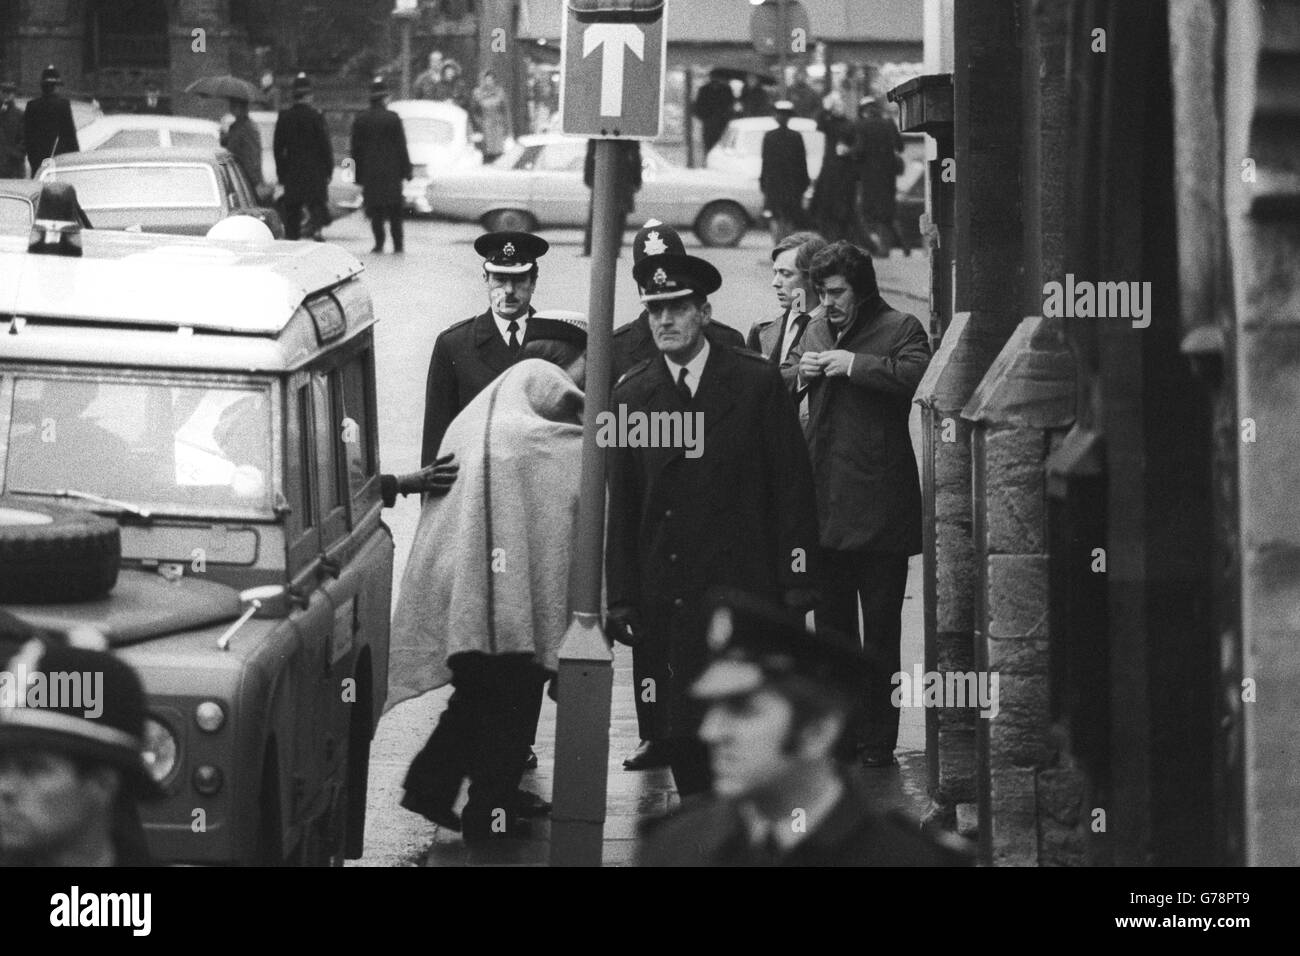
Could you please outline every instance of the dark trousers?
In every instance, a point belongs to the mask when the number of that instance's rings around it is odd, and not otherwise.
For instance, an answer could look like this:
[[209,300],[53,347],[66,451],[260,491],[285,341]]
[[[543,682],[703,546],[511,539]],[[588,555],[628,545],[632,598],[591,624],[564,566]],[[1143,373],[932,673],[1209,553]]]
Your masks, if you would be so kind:
[[[469,798],[461,817],[466,832],[508,834],[515,821],[515,799],[522,773],[522,756],[534,731],[546,674],[526,655],[459,654],[451,660],[453,695],[427,743],[413,761],[403,786],[429,803],[452,809],[464,777],[470,779]],[[499,821],[507,826],[505,831],[492,825]]]
[[309,215],[306,232],[309,237],[317,234],[333,220],[324,200],[285,199],[283,199],[285,239],[296,240],[303,237],[303,213],[305,208]]
[[[655,711],[658,706],[657,696],[660,690],[668,687],[667,672],[668,666],[666,641],[647,641],[633,648],[633,689],[640,740],[656,740],[660,735],[655,728]],[[653,680],[653,699],[646,700],[648,690],[646,680]]]
[[367,214],[369,218],[374,238],[374,246],[376,251],[382,250],[385,240],[385,222],[387,221],[391,235],[394,252],[403,252],[404,243],[403,207],[400,203],[382,204],[367,207]]
[[[901,614],[908,572],[908,556],[899,554],[867,551],[837,551],[828,549],[823,552],[822,600],[816,609],[815,620],[819,632],[825,629],[852,640],[863,648],[875,665],[863,689],[855,736],[859,748],[892,752],[898,743],[899,712],[891,703],[893,687],[891,677],[900,670]],[[862,629],[858,623],[859,602],[862,610]]]
[[670,766],[677,791],[683,799],[693,795],[709,792],[712,788],[712,775],[707,746],[695,736],[669,738],[664,743],[668,747],[670,756]]

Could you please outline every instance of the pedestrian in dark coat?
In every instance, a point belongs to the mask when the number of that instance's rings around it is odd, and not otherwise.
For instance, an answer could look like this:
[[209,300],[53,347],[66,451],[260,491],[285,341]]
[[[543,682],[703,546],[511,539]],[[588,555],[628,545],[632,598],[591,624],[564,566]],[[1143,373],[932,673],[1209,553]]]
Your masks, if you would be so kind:
[[[625,231],[627,218],[635,209],[635,196],[642,185],[642,160],[639,142],[634,140],[615,140],[615,147],[617,151],[615,194],[615,231],[620,249]],[[591,255],[592,229],[593,223],[596,139],[588,139],[584,164],[584,182],[590,192],[589,197],[589,213],[584,237],[583,256]]]
[[366,213],[370,219],[374,241],[373,253],[382,253],[385,239],[385,221],[389,223],[394,253],[402,253],[404,246],[403,217],[404,210],[402,182],[412,179],[413,171],[403,126],[399,116],[387,108],[389,91],[385,78],[377,75],[371,83],[370,108],[355,118],[351,134],[351,153],[355,166],[355,180],[362,187]]
[[7,80],[0,83],[0,178],[22,178],[26,176],[25,166],[26,158],[24,124],[24,112],[15,102],[16,83]]
[[56,91],[62,83],[61,75],[55,66],[50,65],[43,70],[41,80],[42,95],[28,102],[24,117],[24,136],[31,175],[35,177],[42,162],[54,155],[79,151],[79,144],[70,102]]
[[[637,318],[615,329],[612,337],[613,359],[613,378],[615,382],[637,364],[660,354],[650,329],[648,313],[643,307]],[[685,255],[684,245],[677,231],[652,218],[638,231],[633,242],[633,267],[647,256],[669,252]],[[704,334],[711,344],[740,347],[745,346],[745,339],[738,330],[720,322],[711,322],[704,328]],[[643,733],[642,740],[648,739]]]
[[745,80],[745,87],[739,99],[742,117],[753,117],[770,116],[774,113],[772,97],[756,75],[748,74]]
[[[926,331],[914,316],[895,311],[880,297],[870,256],[848,243],[839,242],[818,253],[811,264],[811,276],[826,314],[810,323],[799,346],[792,351],[786,365],[798,368],[798,385],[807,389],[809,419],[805,431],[813,464],[823,562],[822,601],[817,610],[817,625],[856,638],[885,665],[885,673],[876,675],[863,689],[863,722],[857,735],[864,763],[873,766],[889,766],[897,740],[899,713],[891,703],[890,676],[900,669],[901,610],[905,592],[909,557],[921,551],[921,498],[919,478],[908,426],[911,400],[931,358]],[[864,627],[858,632],[859,603]]]
[[249,103],[241,99],[230,99],[229,104],[234,120],[221,136],[221,145],[231,152],[253,187],[261,197],[263,184],[262,165],[262,144],[260,132],[249,116]]
[[814,228],[830,241],[846,240],[853,241],[859,231],[854,207],[856,191],[857,173],[851,155],[854,133],[851,123],[847,120],[839,94],[832,94],[818,121],[818,129],[824,134],[825,142],[822,166],[817,178],[809,209],[809,216]]
[[803,215],[803,197],[810,181],[807,169],[806,151],[802,136],[788,127],[794,106],[789,100],[782,100],[776,104],[776,116],[777,128],[766,133],[762,141],[760,183],[767,207],[772,216],[774,246],[793,231]]
[[737,115],[736,97],[729,82],[716,72],[712,72],[708,81],[697,93],[693,108],[694,116],[701,121],[703,151],[705,155],[717,144],[730,120]]
[[[702,710],[687,691],[707,663],[705,593],[714,586],[742,587],[797,607],[809,604],[816,532],[810,468],[795,416],[778,371],[749,350],[712,346],[702,333],[712,314],[706,297],[720,286],[721,278],[710,264],[697,257],[667,253],[645,257],[634,271],[661,355],[635,366],[614,388],[611,404],[621,414],[639,412],[681,423],[679,439],[644,447],[628,436],[610,455],[607,590],[611,635],[624,643],[662,642],[668,665],[658,686],[641,689],[654,698],[654,738],[667,741],[676,786],[683,796],[709,789],[707,754],[696,737]],[[698,427],[697,445],[687,441],[686,427]]]
[[303,238],[302,218],[304,207],[310,217],[305,233],[307,237],[320,240],[320,231],[332,220],[328,211],[328,188],[334,164],[331,142],[324,117],[311,103],[311,81],[304,72],[294,78],[292,89],[294,104],[279,114],[273,136],[273,149],[279,183],[283,186],[284,222],[287,240]]
[[903,170],[903,141],[893,118],[880,109],[874,97],[867,97],[862,100],[859,119],[855,126],[851,155],[858,172],[857,212],[859,217],[861,234],[876,255],[888,256],[891,247],[901,243],[895,222],[896,212],[897,177]]

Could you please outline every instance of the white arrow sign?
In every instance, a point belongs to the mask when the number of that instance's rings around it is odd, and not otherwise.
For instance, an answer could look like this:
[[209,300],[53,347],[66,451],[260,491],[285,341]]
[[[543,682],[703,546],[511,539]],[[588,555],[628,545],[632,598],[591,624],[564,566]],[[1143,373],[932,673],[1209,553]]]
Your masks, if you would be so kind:
[[622,116],[623,90],[624,49],[629,48],[638,59],[644,60],[644,35],[640,29],[632,24],[597,23],[587,28],[584,34],[583,47],[584,58],[603,46],[601,93],[601,116]]

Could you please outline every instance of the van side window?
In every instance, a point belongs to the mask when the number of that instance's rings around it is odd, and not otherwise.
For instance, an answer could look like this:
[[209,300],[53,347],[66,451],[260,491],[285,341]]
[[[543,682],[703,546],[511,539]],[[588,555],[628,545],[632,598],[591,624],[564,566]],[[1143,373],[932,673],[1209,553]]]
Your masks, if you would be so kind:
[[313,436],[310,413],[311,402],[310,385],[303,385],[297,393],[299,437],[299,451],[301,474],[301,524],[304,531],[315,526],[315,508],[312,487],[312,448]]
[[352,356],[342,367],[342,413],[338,426],[344,439],[349,484],[355,494],[369,477],[375,474],[375,457],[372,442],[373,426],[373,410],[370,399],[372,392],[369,368],[371,350],[367,348]]

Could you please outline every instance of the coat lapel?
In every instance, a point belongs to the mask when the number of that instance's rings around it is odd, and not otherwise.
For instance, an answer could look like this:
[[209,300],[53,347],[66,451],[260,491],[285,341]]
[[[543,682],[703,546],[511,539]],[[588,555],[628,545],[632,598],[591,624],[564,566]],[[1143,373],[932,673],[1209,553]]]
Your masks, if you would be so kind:
[[735,404],[736,394],[732,377],[735,362],[741,361],[727,349],[715,346],[711,350],[690,410],[703,412],[703,422],[706,436],[729,414]]
[[779,365],[781,360],[780,349],[786,333],[786,329],[790,314],[788,310],[759,334],[761,339],[765,334],[767,339],[763,342],[764,352],[771,361]]
[[[512,357],[509,349],[502,337],[490,308],[475,319],[474,340],[480,360],[488,367],[494,376],[498,375],[512,364]],[[527,342],[532,328],[530,324],[526,329],[521,345]],[[530,307],[528,317],[533,318],[534,310]]]

